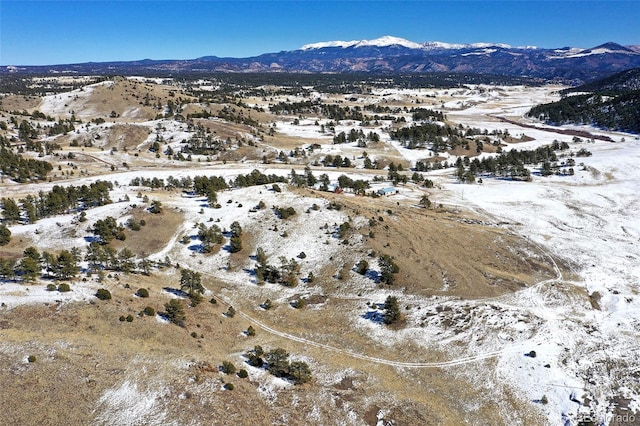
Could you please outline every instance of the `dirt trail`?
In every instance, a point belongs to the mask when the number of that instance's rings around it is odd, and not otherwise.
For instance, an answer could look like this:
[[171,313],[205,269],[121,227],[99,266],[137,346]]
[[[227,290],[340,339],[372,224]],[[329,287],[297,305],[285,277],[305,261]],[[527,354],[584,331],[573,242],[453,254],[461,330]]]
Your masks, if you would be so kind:
[[490,115],[490,116],[500,121],[516,125],[520,127],[543,131],[553,133],[565,135],[575,136],[584,138],[600,140],[610,142],[614,142],[610,137],[601,135],[595,135],[589,132],[585,131],[568,129],[564,129],[545,127],[541,127],[529,124],[524,123],[503,117],[502,116]]
[[[353,358],[380,364],[404,368],[441,368],[452,367],[476,362],[510,353],[515,353],[523,351],[522,345],[515,344],[501,350],[488,352],[480,354],[467,356],[454,359],[448,361],[434,362],[409,362],[397,361],[371,356],[345,349],[321,343],[278,330],[272,327],[240,310],[236,310],[236,313],[262,329],[274,335],[303,344],[339,353]],[[544,256],[550,259],[557,277],[541,281],[523,291],[536,292],[542,286],[549,283],[563,281],[563,273],[552,255],[537,244],[532,243]],[[229,306],[232,304],[230,299],[221,295],[217,295],[221,302]],[[481,300],[481,302],[489,300],[498,300],[505,301],[505,296],[499,296],[499,297]],[[482,211],[482,213],[476,210],[476,213],[489,217],[491,216],[486,212]],[[534,308],[540,306],[534,302],[530,308]],[[538,299],[535,297],[527,298],[533,300]]]
[[[396,361],[370,356],[360,353],[317,342],[287,333],[283,332],[271,327],[249,315],[236,309],[236,314],[240,315],[265,331],[277,336],[300,343],[350,356],[350,357],[375,363],[397,367],[412,368],[442,368],[456,366],[476,362],[501,355],[507,353],[515,353],[524,350],[519,346],[513,346],[509,348],[497,351],[463,357],[447,361],[437,362],[406,362]],[[217,295],[221,302],[230,307],[231,302],[225,297]]]

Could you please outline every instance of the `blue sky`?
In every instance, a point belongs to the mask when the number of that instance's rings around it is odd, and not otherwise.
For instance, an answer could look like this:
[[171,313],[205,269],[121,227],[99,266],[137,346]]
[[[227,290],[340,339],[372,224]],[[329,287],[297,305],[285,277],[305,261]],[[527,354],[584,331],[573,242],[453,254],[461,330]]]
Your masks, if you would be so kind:
[[517,46],[562,47],[566,46],[591,47],[609,41],[625,44],[640,44],[640,1],[430,1],[321,1],[218,1],[210,0],[188,1],[60,1],[0,0],[0,65],[36,65],[99,61],[149,59],[190,59],[206,55],[243,57],[298,48],[305,44],[322,41],[371,39],[387,35],[402,37],[416,42],[439,41],[454,43],[477,42],[499,42]]

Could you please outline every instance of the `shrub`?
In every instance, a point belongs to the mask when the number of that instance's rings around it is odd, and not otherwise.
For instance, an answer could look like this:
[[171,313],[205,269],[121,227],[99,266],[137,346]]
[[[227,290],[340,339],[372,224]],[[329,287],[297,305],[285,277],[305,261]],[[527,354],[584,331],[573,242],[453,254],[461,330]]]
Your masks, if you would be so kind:
[[148,306],[144,308],[143,313],[148,316],[155,316],[155,311],[153,307]]
[[162,205],[160,201],[155,200],[153,201],[152,202],[150,208],[149,206],[149,211],[154,214],[160,214],[162,211]]
[[131,219],[127,221],[126,225],[133,231],[138,231],[141,229],[141,225],[139,223],[132,219]]
[[200,294],[196,293],[192,293],[194,294],[190,294],[189,297],[191,303],[190,305],[191,307],[195,307],[202,302],[203,298]]
[[228,375],[233,374],[236,372],[236,368],[234,364],[228,361],[224,361],[220,369],[223,373],[228,374]]
[[252,366],[260,368],[264,365],[264,361],[260,356],[253,353],[251,353],[247,355],[247,363]]
[[186,318],[184,307],[181,301],[177,299],[172,299],[167,303],[165,304],[166,314],[167,318],[172,322],[180,326],[184,326]]
[[132,322],[134,319],[132,315],[130,313],[128,316],[127,314],[126,321],[128,322]]
[[401,315],[398,301],[396,297],[392,296],[388,296],[384,303],[385,312],[383,315],[383,320],[385,324],[389,325],[397,322],[401,319]]
[[262,308],[266,310],[268,310],[272,308],[273,306],[273,304],[271,300],[270,299],[266,299],[264,303],[262,304]]
[[358,274],[365,275],[369,268],[369,265],[367,261],[363,259],[358,262],[356,266],[356,271]]
[[212,304],[215,304],[213,305],[217,304],[217,300],[215,298],[211,298],[209,302]]
[[283,207],[285,208],[278,207],[274,207],[274,210],[277,216],[281,219],[285,220],[289,218],[291,216],[295,215],[296,213],[295,209],[292,207]]
[[34,355],[29,355],[27,359],[29,363],[34,363],[36,360],[36,356]]
[[124,322],[126,319],[124,315],[122,315],[119,317],[119,321],[121,322]]
[[190,334],[192,338],[197,338],[198,336],[196,332],[195,331]]
[[300,361],[292,361],[287,370],[287,376],[295,385],[302,384],[306,383],[310,381],[312,376],[311,370],[307,363]]
[[57,288],[55,284],[49,283],[51,284],[47,284],[46,289],[48,291],[55,291]]
[[247,333],[248,336],[255,336],[256,334],[256,333],[255,329],[251,326],[249,326],[246,333]]
[[60,292],[67,292],[71,291],[71,289],[68,283],[61,283],[60,285],[59,283],[58,290]]
[[240,369],[237,374],[239,378],[247,378],[248,376],[248,372],[244,369]]
[[240,237],[238,236],[232,236],[230,239],[229,251],[232,253],[236,253],[242,250],[242,242]]
[[109,290],[103,288],[99,288],[96,293],[96,297],[101,300],[110,300],[112,297],[111,292],[110,294]]
[[264,355],[264,349],[259,345],[255,345],[253,351],[257,356],[261,356]]
[[229,307],[226,313],[226,316],[230,318],[234,317],[236,312],[233,306],[229,306]]
[[136,291],[135,295],[142,298],[146,298],[149,297],[149,291],[145,288],[140,288]]
[[228,390],[234,390],[234,385],[231,383],[226,383],[224,386],[225,389]]

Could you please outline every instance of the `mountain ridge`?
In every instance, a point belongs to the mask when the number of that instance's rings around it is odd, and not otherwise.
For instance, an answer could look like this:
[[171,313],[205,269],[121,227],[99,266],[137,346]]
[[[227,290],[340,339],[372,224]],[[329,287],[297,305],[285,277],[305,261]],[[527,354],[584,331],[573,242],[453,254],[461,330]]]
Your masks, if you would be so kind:
[[[355,40],[347,42],[338,40],[334,41],[322,42],[307,44],[303,45],[299,50],[308,50],[329,47],[358,47],[371,46],[386,47],[398,45],[414,49],[451,49],[474,48],[480,48],[496,46],[507,48],[513,48],[510,45],[502,43],[489,43],[485,42],[471,43],[449,43],[437,41],[418,42],[414,42],[403,38],[391,36],[384,36],[379,38],[370,40]],[[534,46],[520,47],[521,48],[538,48]]]
[[591,48],[566,47],[549,49],[532,46],[513,47],[502,43],[484,43],[454,44],[435,41],[418,43],[394,36],[386,36],[371,40],[331,41],[307,44],[295,50],[268,53],[246,58],[222,58],[215,56],[203,56],[195,59],[118,61],[38,66],[0,66],[0,74],[14,73],[37,74],[117,74],[140,73],[146,74],[161,73],[169,74],[227,72],[353,73],[388,74],[445,72],[450,73],[486,74],[560,81],[576,85],[640,66],[640,52],[636,51],[634,46],[626,47],[614,42],[607,42]]

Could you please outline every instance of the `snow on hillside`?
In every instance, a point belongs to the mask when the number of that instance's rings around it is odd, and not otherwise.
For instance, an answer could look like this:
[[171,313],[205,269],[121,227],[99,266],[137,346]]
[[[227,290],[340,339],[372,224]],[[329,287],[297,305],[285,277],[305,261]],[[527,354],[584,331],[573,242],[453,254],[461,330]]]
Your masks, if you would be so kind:
[[44,114],[48,115],[65,117],[70,116],[74,113],[78,117],[93,117],[95,113],[94,109],[86,106],[86,103],[91,99],[94,89],[101,86],[110,87],[115,83],[112,81],[105,81],[90,85],[68,92],[61,93],[53,95],[44,96],[38,109]]
[[[533,181],[528,183],[488,179],[481,185],[446,184],[446,201],[490,215],[508,223],[512,230],[536,243],[551,255],[568,263],[576,278],[565,277],[554,283],[541,283],[530,289],[499,300],[506,307],[535,315],[542,323],[520,353],[506,353],[499,358],[497,374],[534,401],[546,396],[549,402],[541,407],[547,414],[551,423],[566,422],[573,425],[577,415],[588,415],[590,409],[579,404],[586,398],[592,401],[590,408],[599,419],[610,418],[612,408],[608,401],[611,395],[638,401],[640,389],[628,373],[638,368],[640,311],[640,301],[637,296],[640,271],[640,226],[636,217],[640,207],[638,162],[640,158],[640,142],[634,136],[583,127],[579,129],[611,136],[616,142],[574,143],[570,135],[561,135],[496,121],[495,128],[507,128],[513,136],[521,132],[536,139],[531,142],[516,144],[516,149],[530,149],[555,139],[568,142],[574,152],[583,147],[594,153],[592,157],[576,159],[585,165],[572,176],[533,177]],[[493,127],[480,115],[489,113],[487,105],[448,114],[454,121],[481,128]],[[496,113],[522,113],[527,107],[517,101],[512,108],[503,106]],[[522,359],[525,351],[536,350],[537,358]],[[590,298],[594,306],[585,305]],[[527,102],[540,102],[539,97]]]
[[[572,136],[552,132],[553,127],[534,129],[500,121],[492,116],[521,118],[532,105],[557,99],[557,87],[516,87],[498,88],[470,86],[457,90],[386,90],[373,93],[381,99],[404,101],[431,93],[448,99],[435,109],[442,110],[452,122],[489,130],[508,130],[513,137],[525,134],[534,140],[511,144],[506,149],[531,149],[557,140],[567,142],[573,152],[584,147],[593,153],[592,157],[576,158],[575,175],[542,177],[534,172],[531,183],[488,178],[481,184],[465,185],[453,182],[450,171],[429,173],[442,189],[433,194],[434,201],[484,215],[535,244],[539,250],[533,254],[567,266],[557,269],[558,276],[512,294],[485,300],[468,301],[439,297],[423,297],[403,294],[402,289],[373,287],[367,278],[356,276],[349,283],[349,290],[336,290],[336,297],[350,297],[367,288],[366,299],[382,301],[389,294],[401,296],[404,303],[422,308],[406,312],[407,326],[393,331],[363,316],[362,307],[353,309],[351,325],[389,348],[409,341],[426,350],[435,349],[449,358],[443,363],[404,363],[368,357],[370,361],[396,366],[400,375],[414,368],[447,368],[481,387],[508,387],[547,416],[550,424],[576,425],[578,416],[592,411],[601,420],[612,414],[611,398],[620,397],[632,400],[631,409],[640,410],[640,387],[631,373],[640,370],[640,301],[637,290],[640,273],[640,193],[640,142],[635,136],[587,128],[588,132],[609,135],[615,142],[574,142]],[[223,276],[229,287],[222,291],[231,299],[239,291],[249,291],[257,284],[250,272],[255,261],[249,257],[232,266],[226,240],[220,251],[205,258],[198,251],[197,224],[216,225],[227,231],[235,220],[252,236],[253,244],[264,249],[271,263],[278,265],[280,255],[289,260],[305,253],[301,276],[327,265],[327,259],[342,259],[347,252],[362,247],[357,237],[346,247],[331,231],[348,219],[345,212],[327,209],[327,200],[299,195],[282,185],[283,192],[276,192],[268,185],[219,192],[220,209],[210,209],[202,197],[184,197],[177,193],[163,197],[163,207],[178,210],[185,218],[167,245],[150,254],[151,259],[170,259],[211,276]],[[29,237],[42,251],[61,247],[86,247],[87,229],[98,219],[111,215],[125,221],[132,202],[118,202],[91,210],[91,220],[76,229],[73,215],[63,215],[26,225],[11,226],[15,238]],[[213,175],[231,179],[258,167],[262,173],[287,175],[289,168],[229,164],[187,169],[128,171],[101,178],[119,183],[112,194],[113,201],[148,189],[129,186],[134,177],[155,178]],[[43,285],[1,284],[2,301],[10,307],[23,303],[51,303],[86,300],[94,296],[95,282],[72,282],[72,293],[47,292]],[[135,383],[126,382],[106,392],[99,406],[107,413],[128,413],[140,422],[154,405],[155,392],[137,390]],[[313,119],[306,118],[298,126],[283,120],[276,122],[277,132],[306,141],[320,140],[319,154],[357,154],[352,144],[332,145],[330,134],[321,134]],[[49,114],[63,114],[65,102],[79,102],[90,88],[44,99],[42,112]],[[142,123],[154,129],[160,125],[162,138],[174,145],[190,135],[180,124],[164,120]],[[283,301],[296,294],[314,292],[314,286],[302,283],[295,290],[265,283],[260,290]],[[389,140],[381,125],[375,129],[389,148],[412,163],[428,156],[427,150],[408,150]],[[4,187],[3,192],[48,190],[55,182]],[[286,220],[276,218],[273,206],[293,207],[297,214]],[[397,200],[418,199],[422,192],[404,188]],[[342,121],[335,132],[346,131],[360,124]],[[74,179],[73,184],[87,184],[101,177]],[[346,170],[326,171],[333,181]],[[357,170],[350,169],[351,178],[367,178]],[[133,403],[117,396],[121,394],[137,400]],[[253,209],[262,200],[268,208]],[[184,236],[189,237],[189,244],[179,243]],[[140,148],[156,136],[152,133]],[[260,390],[267,394],[274,390],[267,388]]]
[[617,50],[605,48],[594,48],[596,49],[591,49],[577,53],[571,54],[564,57],[567,58],[574,58],[587,56],[607,54],[624,54],[631,55],[636,53],[624,50]]
[[405,39],[391,36],[385,36],[371,40],[336,41],[323,42],[308,44],[301,47],[300,50],[307,50],[331,47],[338,47],[342,48],[353,47],[365,47],[372,46],[381,47],[397,45],[413,49],[418,49],[422,48],[422,45]]
[[[301,47],[300,50],[308,50],[337,47],[340,48],[347,48],[352,47],[356,48],[373,46],[377,47],[400,46],[412,49],[433,50],[449,50],[498,48],[509,49],[513,48],[511,45],[502,43],[481,42],[469,43],[450,43],[435,41],[420,43],[415,42],[402,38],[391,36],[384,36],[379,38],[371,40],[361,40],[343,41],[339,40],[306,44]],[[537,49],[537,46],[523,46],[515,48],[520,49]]]

